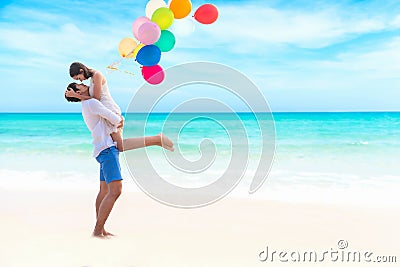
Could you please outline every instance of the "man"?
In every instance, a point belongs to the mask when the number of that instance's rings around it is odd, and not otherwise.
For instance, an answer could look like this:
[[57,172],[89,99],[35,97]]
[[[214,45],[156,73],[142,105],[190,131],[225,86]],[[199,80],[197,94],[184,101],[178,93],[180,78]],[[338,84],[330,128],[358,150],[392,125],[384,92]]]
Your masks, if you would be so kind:
[[[81,102],[82,106],[82,114],[85,122],[92,135],[94,148],[93,155],[100,164],[100,190],[96,199],[96,215],[97,221],[93,232],[93,236],[102,238],[113,235],[104,230],[104,225],[116,201],[120,195],[122,190],[122,182],[121,170],[119,162],[119,152],[115,145],[111,137],[106,131],[105,119],[116,126],[123,127],[123,118],[108,109],[99,101],[93,98],[82,101],[77,98],[64,96],[70,102]],[[167,150],[174,151],[173,144],[166,136],[161,133],[159,135],[153,136],[147,136],[139,138],[129,138],[123,140],[123,151],[155,145],[161,146]],[[79,94],[89,96],[89,87],[83,84],[70,83],[66,91],[73,90]]]

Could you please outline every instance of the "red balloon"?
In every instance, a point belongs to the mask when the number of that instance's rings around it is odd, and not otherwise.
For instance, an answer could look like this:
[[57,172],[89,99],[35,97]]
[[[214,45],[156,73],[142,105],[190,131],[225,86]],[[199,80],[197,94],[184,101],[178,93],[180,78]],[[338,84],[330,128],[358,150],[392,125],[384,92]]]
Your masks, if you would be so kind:
[[155,85],[161,83],[164,79],[165,75],[164,71],[161,66],[157,64],[158,65],[150,66],[143,66],[142,69],[142,75],[145,80],[149,83]]
[[218,10],[215,5],[209,4],[204,4],[197,9],[193,17],[199,22],[203,24],[210,24],[216,21],[218,17]]

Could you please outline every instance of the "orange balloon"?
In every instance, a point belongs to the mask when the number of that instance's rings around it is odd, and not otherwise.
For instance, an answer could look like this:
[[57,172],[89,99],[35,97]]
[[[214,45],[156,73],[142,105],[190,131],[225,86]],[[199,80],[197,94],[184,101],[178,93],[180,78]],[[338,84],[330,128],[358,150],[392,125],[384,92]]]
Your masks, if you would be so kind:
[[191,0],[172,0],[169,7],[172,12],[173,12],[175,20],[176,19],[181,19],[189,15],[192,9],[192,5],[190,1]]
[[120,55],[125,58],[134,58],[134,55],[132,54],[134,50],[137,46],[138,45],[136,41],[133,38],[127,37],[123,39],[122,39],[119,44],[118,49]]

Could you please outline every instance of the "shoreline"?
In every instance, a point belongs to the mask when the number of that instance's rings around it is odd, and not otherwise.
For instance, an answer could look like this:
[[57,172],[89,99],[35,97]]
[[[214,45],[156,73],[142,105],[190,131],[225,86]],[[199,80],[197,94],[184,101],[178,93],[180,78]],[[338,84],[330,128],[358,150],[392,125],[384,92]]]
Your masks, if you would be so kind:
[[[400,200],[398,197],[398,191],[399,187],[395,184],[391,184],[378,186],[356,184],[348,186],[333,185],[290,184],[286,181],[282,182],[276,177],[268,177],[259,190],[252,194],[248,193],[249,184],[250,178],[246,176],[242,180],[235,188],[220,200],[218,202],[224,199],[248,200],[264,202],[268,201],[292,204],[300,203],[304,205],[318,203],[325,205],[332,206],[359,208],[366,206],[380,209],[385,208],[391,209],[400,207]],[[79,192],[84,194],[89,191],[97,192],[98,184],[97,170],[93,170],[92,173],[58,172],[28,171],[0,170],[0,174],[8,179],[3,181],[0,185],[0,191],[35,192],[47,192],[56,191],[62,194],[72,192]],[[123,163],[123,193],[130,193],[141,194],[145,197],[157,202],[140,189],[127,171]]]

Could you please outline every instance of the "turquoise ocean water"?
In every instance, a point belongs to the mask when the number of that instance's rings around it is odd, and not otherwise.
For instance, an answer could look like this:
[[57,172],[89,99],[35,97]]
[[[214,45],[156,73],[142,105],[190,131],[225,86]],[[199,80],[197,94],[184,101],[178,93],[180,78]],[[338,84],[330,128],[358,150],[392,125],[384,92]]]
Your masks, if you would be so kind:
[[[400,113],[392,112],[361,112],[359,113],[274,113],[276,132],[276,150],[274,162],[269,175],[262,188],[250,197],[258,197],[288,199],[310,198],[329,199],[345,199],[346,201],[367,200],[374,202],[400,202],[397,193],[400,187]],[[97,163],[92,157],[91,135],[83,121],[81,114],[65,114],[1,113],[0,118],[0,168],[1,186],[36,187],[61,184],[73,188],[83,184],[97,183],[98,169]],[[162,175],[173,177],[171,181],[184,186],[194,182],[200,185],[209,183],[223,171],[230,157],[230,144],[229,139],[235,132],[227,133],[222,125],[234,126],[238,123],[242,123],[246,126],[247,136],[250,146],[248,172],[235,190],[240,195],[246,195],[251,176],[257,165],[256,161],[259,154],[260,140],[260,132],[252,114],[242,113],[239,121],[228,114],[219,114],[211,116],[220,123],[202,118],[194,120],[181,130],[179,141],[176,145],[185,157],[194,160],[200,156],[199,146],[200,140],[207,138],[212,139],[218,150],[218,155],[209,173],[198,174],[196,177],[175,171],[171,176],[168,167],[160,167]],[[146,134],[156,134],[161,130],[167,114],[152,114],[147,121]],[[142,114],[131,114],[125,124],[126,132],[139,136],[144,134],[134,128],[147,117]],[[194,114],[180,114],[174,116],[168,123],[168,129],[162,130],[169,135],[180,129],[174,127],[180,125]],[[165,156],[161,149],[153,147],[147,150],[157,165]],[[123,172],[127,184],[134,184],[121,157]]]

